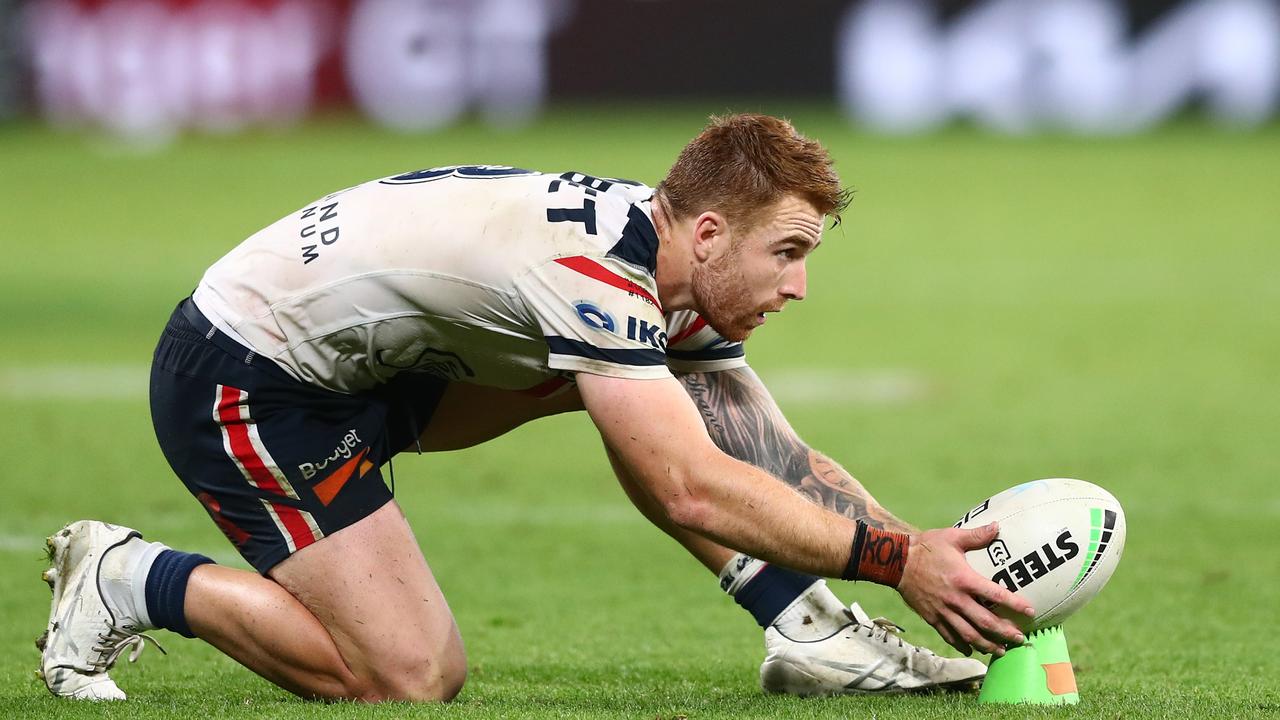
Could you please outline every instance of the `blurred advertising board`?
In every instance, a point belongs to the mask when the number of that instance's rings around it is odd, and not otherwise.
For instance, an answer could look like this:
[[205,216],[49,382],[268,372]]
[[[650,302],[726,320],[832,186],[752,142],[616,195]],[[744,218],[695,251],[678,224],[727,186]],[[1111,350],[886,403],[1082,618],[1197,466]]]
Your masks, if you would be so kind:
[[127,136],[164,138],[185,129],[225,133],[252,126],[289,125],[321,109],[352,106],[378,123],[403,131],[430,130],[474,113],[496,125],[518,125],[533,119],[547,101],[602,99],[637,101],[683,98],[801,98],[836,101],[853,121],[886,132],[920,132],[962,117],[1005,133],[1057,129],[1087,133],[1126,133],[1151,126],[1190,106],[1226,124],[1253,125],[1273,118],[1280,93],[1280,0],[933,0],[808,0],[801,4],[754,0],[4,0],[0,2],[0,119],[22,107],[59,126],[94,127]]

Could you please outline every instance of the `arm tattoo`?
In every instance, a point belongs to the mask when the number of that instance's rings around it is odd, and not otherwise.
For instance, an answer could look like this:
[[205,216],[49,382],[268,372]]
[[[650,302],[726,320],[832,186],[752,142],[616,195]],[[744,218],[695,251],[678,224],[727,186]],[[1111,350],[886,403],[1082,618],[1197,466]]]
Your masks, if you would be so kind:
[[899,532],[915,532],[914,528],[899,520],[881,506],[855,478],[829,457],[809,447],[797,436],[757,376],[748,367],[724,371],[683,374],[678,376],[700,412],[712,440],[726,454],[767,471],[785,482],[814,503],[853,519],[860,519],[873,527]]

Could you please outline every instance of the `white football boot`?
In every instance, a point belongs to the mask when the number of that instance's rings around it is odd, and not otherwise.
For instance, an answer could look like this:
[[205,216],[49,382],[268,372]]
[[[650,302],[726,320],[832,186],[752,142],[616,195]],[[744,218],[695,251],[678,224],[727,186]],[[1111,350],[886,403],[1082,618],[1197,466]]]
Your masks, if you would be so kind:
[[766,692],[810,696],[849,694],[893,694],[913,692],[955,691],[970,692],[979,689],[987,668],[981,661],[969,658],[943,658],[926,649],[905,642],[899,635],[901,628],[882,618],[870,619],[855,602],[847,609],[841,608],[848,622],[840,629],[823,637],[801,640],[789,638],[775,624],[765,629],[766,657],[761,667],[761,685]]
[[[53,565],[42,575],[53,591],[49,624],[35,644],[42,652],[42,663],[38,673],[54,696],[86,700],[123,700],[127,696],[106,673],[128,649],[130,662],[135,661],[147,641],[159,645],[139,631],[150,628],[142,589],[132,576],[132,570],[138,566],[139,553],[157,553],[164,548],[157,543],[144,543],[136,530],[95,521],[79,521],[65,527],[46,541]],[[130,547],[121,547],[136,539]]]

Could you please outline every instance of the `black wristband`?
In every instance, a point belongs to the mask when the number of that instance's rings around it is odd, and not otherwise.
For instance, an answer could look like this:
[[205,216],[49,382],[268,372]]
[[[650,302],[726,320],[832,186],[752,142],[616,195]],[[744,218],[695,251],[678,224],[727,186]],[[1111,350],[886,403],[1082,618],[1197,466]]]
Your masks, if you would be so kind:
[[865,545],[868,527],[862,520],[857,520],[856,529],[851,548],[851,553],[841,579],[853,581],[859,579],[858,572]]

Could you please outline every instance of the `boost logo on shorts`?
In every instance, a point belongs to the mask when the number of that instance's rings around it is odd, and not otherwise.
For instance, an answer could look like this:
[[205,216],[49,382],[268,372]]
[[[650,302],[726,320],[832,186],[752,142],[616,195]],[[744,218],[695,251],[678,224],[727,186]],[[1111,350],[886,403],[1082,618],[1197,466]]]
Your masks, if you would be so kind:
[[354,450],[362,443],[354,427],[344,435],[341,442],[334,450],[330,456],[318,462],[305,462],[297,466],[305,479],[311,479],[321,472],[331,464],[341,459],[345,460],[352,458]]

